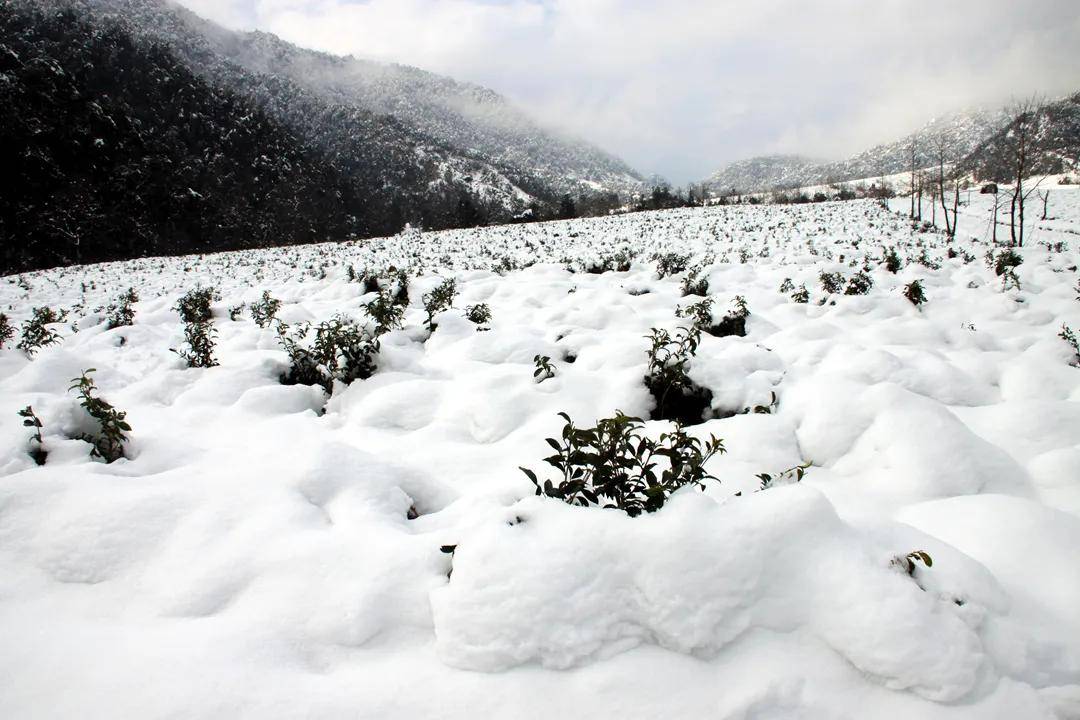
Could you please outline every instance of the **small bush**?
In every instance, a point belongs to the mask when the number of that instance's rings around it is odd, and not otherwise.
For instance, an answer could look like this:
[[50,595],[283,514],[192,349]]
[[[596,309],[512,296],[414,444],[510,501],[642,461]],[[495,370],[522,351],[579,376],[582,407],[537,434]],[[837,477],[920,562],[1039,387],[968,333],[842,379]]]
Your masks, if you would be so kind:
[[38,466],[42,466],[46,463],[47,453],[44,448],[43,439],[41,434],[41,430],[43,426],[42,422],[34,412],[30,405],[19,411],[18,415],[23,418],[23,425],[34,429],[31,439],[31,448],[28,452]]
[[282,304],[280,300],[273,297],[269,292],[264,290],[260,299],[250,305],[251,315],[255,323],[261,328],[266,328],[275,318]]
[[565,422],[560,438],[548,438],[547,442],[556,452],[543,460],[561,473],[561,479],[541,481],[532,470],[521,468],[536,488],[536,494],[556,498],[576,506],[599,506],[621,510],[631,517],[661,509],[674,491],[690,484],[704,490],[706,480],[719,480],[704,470],[705,463],[716,454],[725,452],[722,441],[712,436],[706,443],[687,435],[678,422],[673,432],[663,433],[657,442],[641,433],[642,420],[618,412],[614,418],[600,419],[594,428],[577,428],[566,413],[559,413]]
[[916,569],[916,561],[922,562],[928,568],[933,566],[933,561],[930,555],[924,551],[920,550],[915,550],[902,557],[897,556],[891,561],[891,565],[910,576],[914,576]]
[[709,292],[709,282],[707,277],[700,276],[698,270],[690,271],[684,278],[682,285],[682,296],[689,296],[694,295],[701,296],[707,296]]
[[699,330],[707,332],[713,325],[712,312],[713,298],[707,297],[697,302],[687,305],[676,310],[676,315],[680,317],[692,319],[694,327]]
[[808,290],[804,284],[801,284],[799,289],[795,290],[791,295],[791,300],[796,303],[805,304],[809,302],[809,294]]
[[433,319],[435,315],[451,308],[456,294],[456,280],[448,277],[428,293],[424,294],[422,298],[427,317],[426,323],[428,330],[433,332],[437,326]]
[[660,278],[664,278],[681,272],[687,269],[691,256],[672,252],[657,254],[654,258],[657,264],[657,273]]
[[1005,274],[1007,270],[1017,267],[1022,264],[1023,260],[1022,256],[1013,249],[1003,249],[994,259],[994,268],[996,276],[1001,276]]
[[129,288],[126,292],[119,297],[115,303],[110,305],[107,311],[107,329],[111,330],[120,327],[133,325],[134,316],[134,309],[132,305],[139,300],[138,294],[133,288]]
[[823,292],[830,295],[840,293],[844,288],[844,277],[840,272],[828,273],[822,271],[819,276]]
[[1070,345],[1074,352],[1074,358],[1071,364],[1080,366],[1080,341],[1072,328],[1066,324],[1062,324],[1062,329],[1058,336],[1068,344]]
[[182,296],[174,307],[185,324],[194,323],[209,322],[212,318],[211,303],[221,299],[215,288],[198,286]]
[[489,306],[484,303],[480,303],[467,306],[464,315],[465,318],[476,325],[481,326],[491,321],[492,315]]
[[92,445],[91,457],[101,458],[108,464],[124,457],[123,444],[128,441],[126,434],[132,430],[126,419],[126,412],[119,411],[106,401],[95,394],[96,387],[90,374],[96,371],[92,368],[87,370],[78,378],[73,379],[68,391],[77,390],[82,406],[99,425],[98,435],[85,434],[78,437]]
[[380,336],[393,329],[401,327],[404,316],[404,306],[396,303],[388,291],[379,291],[378,295],[366,306],[365,310],[375,323],[375,335]]
[[780,484],[792,484],[801,482],[805,475],[806,471],[810,466],[810,463],[805,463],[788,469],[775,474],[765,473],[761,473],[756,475],[759,481],[759,492]]
[[688,363],[696,353],[700,340],[701,331],[696,328],[678,328],[674,337],[667,330],[653,328],[649,336],[648,365],[647,373],[643,379],[645,385],[653,395],[656,405],[650,417],[654,420],[674,420],[687,424],[701,423],[711,404],[712,396],[711,391],[699,387],[691,381],[687,374]]
[[66,310],[58,313],[46,306],[34,308],[32,317],[23,324],[21,338],[17,346],[31,357],[41,348],[55,344],[60,341],[60,335],[48,327],[48,325],[61,322],[68,316]]
[[286,323],[278,322],[278,338],[290,359],[290,369],[279,377],[281,384],[321,385],[329,394],[335,379],[347,385],[354,381],[371,378],[376,369],[376,357],[380,348],[379,340],[350,319],[339,316],[316,326],[314,336],[309,343],[311,327],[308,323],[299,324],[294,330]]
[[782,294],[786,294],[791,292],[794,290],[794,286],[793,282],[791,278],[785,278],[781,284],[778,291]]
[[884,262],[888,272],[895,274],[902,268],[902,262],[895,248],[889,247],[886,251],[884,257]]
[[845,295],[866,295],[873,286],[873,279],[866,273],[861,271],[854,274],[849,280],[845,291]]
[[538,382],[542,382],[547,379],[551,378],[555,376],[555,370],[550,361],[551,357],[538,354],[534,356],[535,369],[533,375],[534,379]]
[[14,336],[15,332],[15,328],[11,324],[6,314],[0,312],[0,349],[3,349],[4,345],[8,343]]
[[918,279],[904,286],[904,296],[916,307],[920,306],[926,302],[926,298],[922,284]]
[[737,336],[746,337],[746,321],[750,314],[745,298],[738,294],[733,301],[733,306],[720,322],[707,328],[708,333],[717,337]]
[[229,307],[228,310],[229,319],[234,322],[240,320],[246,305],[243,303]]
[[212,321],[206,321],[185,323],[185,340],[187,347],[179,350],[172,350],[185,360],[189,368],[205,368],[214,367],[218,365],[212,354],[216,345],[217,330]]

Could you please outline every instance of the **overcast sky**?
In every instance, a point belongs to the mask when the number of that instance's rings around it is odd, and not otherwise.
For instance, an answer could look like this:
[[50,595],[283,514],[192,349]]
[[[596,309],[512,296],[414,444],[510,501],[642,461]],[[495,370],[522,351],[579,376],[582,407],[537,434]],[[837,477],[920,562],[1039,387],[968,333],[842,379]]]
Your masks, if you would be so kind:
[[263,29],[304,47],[407,64],[490,87],[549,125],[564,128],[617,154],[643,173],[660,173],[678,184],[702,179],[726,162],[764,153],[791,152],[836,159],[905,133],[937,114],[978,105],[990,106],[1036,91],[1053,96],[1080,89],[1080,0],[553,0],[179,0],[199,14],[236,29]]

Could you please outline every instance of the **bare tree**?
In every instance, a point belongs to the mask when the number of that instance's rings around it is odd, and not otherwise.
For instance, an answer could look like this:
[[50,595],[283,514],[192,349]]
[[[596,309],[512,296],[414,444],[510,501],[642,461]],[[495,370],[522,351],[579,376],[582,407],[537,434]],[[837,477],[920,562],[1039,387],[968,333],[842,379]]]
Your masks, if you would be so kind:
[[1037,97],[1033,96],[1024,100],[1014,102],[1009,109],[1009,113],[1013,120],[1006,134],[1007,154],[1015,184],[1013,190],[1010,208],[1010,234],[1012,245],[1023,246],[1024,230],[1025,203],[1030,194],[1036,190],[1044,178],[1040,178],[1025,188],[1025,183],[1047,149],[1043,135],[1045,115],[1043,111],[1043,104]]
[[[944,133],[939,133],[933,138],[938,162],[937,181],[937,193],[943,212],[947,235],[951,237],[955,236],[955,228],[959,189],[959,177],[949,154],[949,148],[947,139]],[[946,202],[946,181],[953,185],[953,196],[952,221],[950,221],[949,209]],[[948,172],[945,171],[948,165]]]
[[[910,142],[909,152],[910,158],[910,209],[909,216],[911,220],[916,220],[916,165],[917,139],[917,134],[912,134]],[[921,204],[921,192],[920,194],[920,206]],[[920,208],[920,216],[921,214],[921,206]]]

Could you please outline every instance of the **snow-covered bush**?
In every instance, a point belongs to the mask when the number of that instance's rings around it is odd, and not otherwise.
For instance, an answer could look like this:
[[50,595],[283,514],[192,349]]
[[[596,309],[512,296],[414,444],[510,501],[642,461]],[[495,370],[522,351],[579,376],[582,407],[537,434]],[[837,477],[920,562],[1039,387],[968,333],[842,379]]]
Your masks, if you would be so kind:
[[257,325],[261,328],[267,327],[274,319],[281,306],[281,301],[270,294],[269,291],[264,290],[259,301],[251,303],[250,308],[252,318]]
[[845,291],[845,295],[866,295],[873,286],[873,279],[866,273],[861,271],[854,274],[849,280]]
[[902,263],[899,255],[894,247],[890,247],[886,249],[884,256],[884,263],[887,271],[891,273],[896,274],[902,267]]
[[98,431],[94,434],[87,433],[81,434],[77,438],[92,444],[91,457],[101,458],[108,464],[124,457],[123,444],[128,441],[126,434],[132,430],[126,419],[126,412],[118,410],[108,402],[95,394],[96,386],[90,375],[96,369],[90,368],[83,372],[81,376],[73,379],[69,391],[76,390],[82,406],[90,417],[98,424]]
[[132,288],[128,288],[128,290],[117,299],[115,303],[111,304],[108,308],[107,313],[108,316],[106,328],[111,330],[119,327],[132,325],[134,318],[134,311],[133,304],[139,300],[137,292]]
[[807,304],[809,301],[809,292],[805,284],[801,284],[800,287],[791,294],[791,300],[796,303],[803,304]]
[[1074,352],[1074,357],[1072,363],[1074,365],[1080,366],[1080,341],[1073,329],[1066,324],[1063,324],[1059,337],[1071,346]]
[[314,337],[309,340],[312,325],[308,323],[297,325],[295,329],[280,321],[277,330],[279,339],[290,360],[290,369],[280,376],[280,383],[287,385],[320,385],[329,393],[332,389],[333,380],[337,380],[345,384],[371,377],[376,369],[375,357],[380,349],[378,338],[350,319],[339,316],[315,326]]
[[707,296],[709,292],[709,282],[708,278],[700,275],[700,270],[694,269],[687,273],[683,280],[681,289],[683,297],[692,295]]
[[15,329],[11,324],[6,314],[0,312],[0,349],[2,349],[6,343],[12,339],[15,333]]
[[29,405],[17,413],[23,420],[23,426],[33,428],[33,434],[30,440],[31,446],[29,453],[37,465],[44,465],[47,457],[41,433],[43,423],[33,410],[31,405]]
[[404,306],[396,302],[388,291],[379,291],[376,297],[366,305],[365,309],[367,313],[375,323],[375,335],[379,336],[395,328],[401,327],[404,316]]
[[657,274],[661,279],[682,272],[688,267],[690,260],[689,254],[682,254],[674,252],[664,252],[653,257],[657,264]]
[[56,312],[46,306],[34,308],[32,317],[23,324],[21,338],[17,346],[31,357],[41,348],[55,344],[60,341],[60,335],[47,326],[51,324],[63,322],[67,315],[67,311]]
[[434,331],[438,325],[434,322],[434,316],[439,313],[450,309],[456,294],[456,280],[448,277],[432,290],[422,296],[424,308],[427,314],[426,324],[429,331]]
[[822,271],[819,275],[819,279],[821,283],[822,289],[826,294],[835,294],[841,292],[844,288],[844,278],[842,274],[838,272],[828,272]]
[[1022,256],[1013,249],[1007,248],[998,253],[994,259],[994,269],[996,275],[1001,276],[1005,274],[1007,270],[1017,267],[1022,264],[1023,260]]
[[174,308],[179,314],[184,324],[206,322],[212,319],[211,303],[221,299],[214,287],[204,287],[198,286],[186,293],[180,298]]
[[551,362],[551,357],[538,354],[533,357],[535,368],[533,375],[534,379],[538,382],[542,382],[547,379],[551,378],[555,376],[555,369]]
[[559,413],[565,422],[560,438],[546,439],[556,453],[543,460],[561,473],[561,479],[541,481],[532,470],[521,468],[536,488],[536,494],[559,499],[571,505],[602,507],[622,510],[631,517],[661,509],[671,494],[684,486],[693,485],[704,490],[706,480],[718,480],[704,469],[705,463],[716,454],[725,452],[722,441],[713,436],[705,443],[685,433],[681,424],[676,423],[673,431],[661,434],[658,441],[643,435],[641,419],[617,412],[615,417],[598,420],[593,428],[577,428],[567,414]]
[[471,322],[477,325],[483,325],[490,322],[492,315],[489,306],[485,303],[476,303],[478,304],[466,306],[464,317]]
[[217,362],[213,355],[213,351],[216,345],[217,330],[211,319],[197,322],[186,322],[184,327],[186,348],[172,350],[187,362],[188,368],[205,368],[217,366]]
[[712,395],[710,391],[696,385],[687,374],[688,364],[696,352],[700,342],[701,332],[696,327],[686,328],[678,328],[674,337],[665,329],[653,328],[649,336],[648,365],[644,383],[655,399],[655,407],[651,415],[652,420],[675,420],[687,424],[701,423],[711,403]]
[[917,307],[926,302],[926,298],[922,284],[919,280],[915,280],[909,283],[904,286],[904,295],[911,303]]

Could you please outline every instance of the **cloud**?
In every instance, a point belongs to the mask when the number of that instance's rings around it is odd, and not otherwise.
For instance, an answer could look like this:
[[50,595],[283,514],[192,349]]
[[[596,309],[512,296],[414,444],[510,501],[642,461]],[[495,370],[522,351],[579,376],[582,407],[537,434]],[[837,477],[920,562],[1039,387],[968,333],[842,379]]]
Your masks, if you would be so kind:
[[599,144],[645,172],[659,172],[680,183],[702,178],[726,162],[765,152],[794,152],[825,157],[842,157],[909,131],[933,116],[977,105],[997,105],[1012,96],[1037,92],[1056,95],[1080,89],[1080,13],[1074,0],[948,0],[759,0],[395,0],[179,0],[196,12],[235,29],[260,28],[304,47],[412,65],[493,88],[541,120]]

